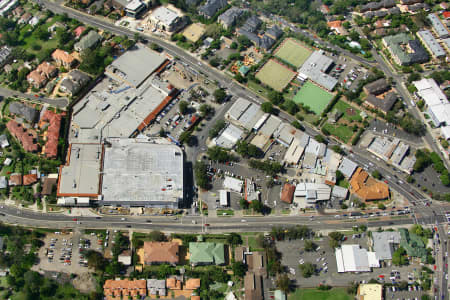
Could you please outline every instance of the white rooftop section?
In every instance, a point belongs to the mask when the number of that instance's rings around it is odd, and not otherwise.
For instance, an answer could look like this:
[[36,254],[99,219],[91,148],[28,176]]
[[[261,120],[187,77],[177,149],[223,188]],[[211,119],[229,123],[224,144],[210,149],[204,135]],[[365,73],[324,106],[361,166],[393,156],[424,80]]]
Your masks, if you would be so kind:
[[330,186],[323,183],[299,183],[296,187],[295,194],[294,192],[295,197],[305,197],[308,203],[312,204],[318,201],[325,201],[330,199],[331,190]]
[[353,174],[358,166],[356,163],[345,157],[344,158],[340,165],[338,169],[345,177],[350,178]]
[[225,115],[226,118],[233,122],[237,125],[249,130],[255,129],[253,128],[258,126],[257,130],[263,124],[268,117],[265,113],[260,110],[260,106],[249,101],[243,98],[238,98]]
[[260,127],[259,133],[267,137],[271,137],[278,128],[282,123],[281,119],[275,116],[271,115],[269,117],[261,128]]
[[438,127],[444,124],[450,125],[450,108],[449,103],[445,95],[434,80],[430,78],[425,78],[418,81],[414,81],[413,83],[417,89],[417,94],[424,100],[431,118],[436,126]]
[[332,191],[331,196],[337,198],[342,199],[346,199],[348,194],[348,189],[345,188],[340,186],[334,185]]
[[248,108],[252,103],[249,101],[243,98],[238,98],[233,104],[227,112],[226,117],[232,120],[236,120],[237,121],[241,116]]
[[161,66],[166,59],[158,53],[141,44],[136,44],[136,46],[126,51],[125,53],[115,60],[106,68],[105,73],[109,76],[115,79],[118,79],[134,87],[139,87],[143,82],[147,78],[159,67]]
[[302,80],[310,79],[326,89],[332,90],[339,80],[327,74],[326,73],[330,67],[333,63],[333,60],[325,55],[323,50],[317,50],[319,51],[314,51],[299,69],[298,72],[299,73],[298,77]]
[[58,188],[58,196],[84,196],[89,195],[94,196],[100,194],[100,174],[103,149],[102,144],[79,144],[75,143],[70,145],[68,157],[68,161],[65,165],[61,167]]
[[450,126],[445,126],[441,127],[441,134],[446,140],[450,139]]
[[242,190],[243,185],[243,181],[232,177],[226,176],[224,181],[223,184],[224,188],[228,189],[235,192],[240,193]]
[[162,6],[161,6],[157,8],[152,12],[151,17],[166,25],[166,26],[170,26],[179,16],[177,12],[166,7]]
[[[305,147],[301,139],[294,139],[287,150],[284,157],[284,160],[286,163],[296,165],[299,161],[304,152]],[[309,139],[309,136],[305,134],[305,137],[306,135]]]
[[301,130],[297,129],[291,125],[286,123],[283,123],[274,134],[273,134],[280,143],[287,147],[291,144],[295,137],[296,138],[301,138],[304,134]]
[[394,244],[400,244],[401,236],[399,232],[383,231],[385,232],[376,232],[372,232],[373,248],[376,254],[377,260],[388,260],[392,259],[392,255],[394,251]]
[[223,148],[227,148],[229,149],[233,148],[236,143],[243,137],[244,131],[238,127],[232,124],[229,124],[226,128],[218,137],[214,139],[215,144]]
[[127,4],[126,8],[127,10],[134,11],[138,9],[142,5],[144,4],[139,0],[133,0]]
[[146,139],[131,139],[109,138],[105,143],[104,165],[103,170],[102,192],[104,205],[139,206],[178,208],[178,204],[183,197],[183,153],[180,148],[172,144],[161,144],[154,140]]
[[372,267],[379,267],[379,263],[376,258],[374,253],[369,252],[358,245],[342,245],[341,248],[337,248],[335,252],[338,272],[340,273],[347,272],[370,272]]
[[221,206],[228,206],[229,204],[229,192],[226,190],[219,190],[219,202]]

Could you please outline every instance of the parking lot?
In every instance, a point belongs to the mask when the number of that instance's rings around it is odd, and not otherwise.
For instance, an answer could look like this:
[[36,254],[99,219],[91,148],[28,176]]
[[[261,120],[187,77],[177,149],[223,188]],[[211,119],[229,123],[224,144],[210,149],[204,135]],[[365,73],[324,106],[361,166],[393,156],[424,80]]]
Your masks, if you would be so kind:
[[339,57],[336,62],[335,66],[333,68],[330,72],[330,75],[338,79],[344,88],[351,90],[356,88],[359,81],[367,78],[367,69],[361,67],[354,61],[350,59],[343,57]]
[[39,253],[40,262],[37,266],[39,270],[63,272],[73,274],[79,274],[87,272],[87,260],[83,254],[89,250],[103,251],[104,246],[107,246],[103,240],[103,235],[98,236],[94,233],[86,234],[81,234],[80,232],[68,233],[55,232],[47,235],[44,240],[44,246],[40,248]]
[[[358,273],[338,273],[334,249],[330,248],[328,236],[323,238],[314,240],[314,242],[319,247],[316,251],[308,252],[304,251],[304,245],[305,241],[300,240],[296,240],[277,242],[277,249],[282,255],[282,265],[287,266],[290,278],[296,281],[302,287],[315,287],[321,283],[333,286],[346,286],[351,282],[369,282],[370,279],[376,279],[388,283],[393,283],[390,279],[392,269],[397,270],[399,275],[395,280],[398,282],[403,280],[408,281],[411,276],[416,270],[420,270],[421,266],[415,263],[401,267],[387,266],[379,268],[373,268],[373,272]],[[358,237],[349,235],[343,244],[358,244],[363,248],[368,249],[368,238],[366,234],[363,234]],[[314,275],[309,278],[303,278],[298,265],[305,263],[311,263],[316,265],[317,269],[317,275]],[[402,297],[406,299],[411,298],[411,294],[409,297]],[[392,299],[390,295],[387,299]]]

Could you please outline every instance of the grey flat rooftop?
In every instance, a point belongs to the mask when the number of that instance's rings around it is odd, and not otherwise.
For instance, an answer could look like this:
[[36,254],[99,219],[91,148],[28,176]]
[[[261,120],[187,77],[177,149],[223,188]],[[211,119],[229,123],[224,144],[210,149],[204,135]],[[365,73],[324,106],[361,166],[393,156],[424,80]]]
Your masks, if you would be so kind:
[[71,144],[68,165],[62,166],[60,174],[60,179],[58,187],[58,195],[65,196],[78,196],[99,195],[100,172],[102,155],[103,150],[101,144]]
[[231,119],[232,120],[238,120],[242,115],[249,107],[252,103],[249,101],[243,98],[238,98],[233,104],[226,114],[227,118]]
[[438,36],[439,37],[441,38],[445,38],[449,36],[449,32],[445,25],[443,24],[439,18],[439,17],[434,14],[429,14],[427,17],[427,18],[431,23],[433,28]]
[[143,45],[138,44],[133,48],[128,50],[121,56],[112,62],[106,69],[105,73],[115,79],[119,79],[132,86],[137,87],[142,84],[144,80],[152,74],[152,73],[167,59]]
[[179,17],[177,13],[177,12],[174,11],[166,7],[162,6],[160,6],[154,10],[151,16],[153,18],[166,25],[166,26],[170,26]]
[[272,115],[270,115],[270,116],[266,121],[259,131],[259,133],[260,133],[270,138],[279,127],[282,123],[281,119]]
[[329,90],[332,90],[339,80],[325,73],[330,67],[333,63],[332,59],[324,55],[324,53],[321,49],[320,51],[314,51],[304,63],[298,71],[299,75],[298,76],[304,79],[308,78],[323,87]]
[[183,151],[178,147],[171,144],[158,144],[148,139],[124,139],[112,138],[107,140],[105,147],[102,188],[103,205],[141,206],[178,208],[178,203],[183,197]]
[[358,166],[356,163],[345,157],[341,163],[338,169],[342,174],[348,178],[350,178],[353,174]]
[[426,45],[430,51],[431,51],[433,56],[438,57],[442,57],[446,55],[445,51],[434,37],[430,31],[426,30],[421,30],[423,31],[418,31],[417,34],[422,40]]
[[393,244],[400,244],[401,236],[399,232],[383,231],[385,232],[372,232],[373,248],[376,254],[377,260],[388,260],[392,259],[392,255],[394,251]]
[[117,91],[124,90],[117,93],[113,91],[104,90],[90,93],[74,106],[71,125],[72,131],[77,133],[71,136],[71,142],[84,142],[82,143],[100,142],[102,138],[109,137],[130,137],[141,123],[151,112],[155,110],[164,99],[168,95],[164,89],[157,87],[149,78],[139,89],[131,88],[126,89],[127,85],[123,84],[114,90]]

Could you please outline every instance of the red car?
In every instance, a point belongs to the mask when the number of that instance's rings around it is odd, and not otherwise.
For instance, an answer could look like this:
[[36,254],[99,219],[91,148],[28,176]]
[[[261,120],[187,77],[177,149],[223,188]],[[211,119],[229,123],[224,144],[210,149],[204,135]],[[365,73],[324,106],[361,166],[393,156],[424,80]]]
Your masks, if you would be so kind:
[[206,224],[208,223],[204,224],[205,227],[209,227],[210,225],[211,224]]
[[77,218],[73,218],[72,221],[77,221]]

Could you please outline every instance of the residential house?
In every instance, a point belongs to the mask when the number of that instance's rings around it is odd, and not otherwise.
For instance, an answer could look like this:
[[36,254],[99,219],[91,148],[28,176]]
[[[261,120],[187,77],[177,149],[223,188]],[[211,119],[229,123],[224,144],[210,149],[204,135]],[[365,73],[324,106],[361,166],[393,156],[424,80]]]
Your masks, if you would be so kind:
[[244,13],[244,10],[237,7],[233,7],[222,13],[218,18],[218,22],[226,29],[228,29],[235,25],[236,20]]
[[31,185],[37,182],[37,174],[35,173],[31,173],[33,174],[29,174],[23,175],[23,185],[27,186],[30,185]]
[[27,75],[27,81],[31,84],[36,88],[39,89],[47,82],[47,78],[40,73],[36,70],[34,70]]
[[427,52],[420,42],[420,41],[412,39],[407,33],[401,33],[393,36],[387,36],[382,39],[383,45],[387,48],[392,57],[395,63],[402,66],[407,65],[411,65],[417,63],[423,63],[429,60],[429,56]]
[[21,186],[22,184],[22,175],[18,173],[15,173],[11,174],[8,182],[9,186]]
[[238,262],[244,262],[245,260],[245,252],[248,250],[245,247],[241,246],[237,247],[235,247],[234,256],[235,261]]
[[295,185],[285,183],[281,192],[280,200],[283,202],[290,204],[292,203],[294,194],[296,188]]
[[27,81],[31,84],[33,84],[36,88],[40,88],[44,85],[46,84],[47,80],[53,78],[57,73],[57,68],[48,62],[43,62],[33,71],[28,74],[27,77]]
[[30,152],[35,152],[38,150],[38,146],[35,142],[35,136],[26,129],[20,125],[20,124],[13,120],[10,120],[6,125],[11,134],[12,135],[19,140],[23,147],[25,151]]
[[166,284],[166,280],[162,279],[163,280],[153,279],[147,279],[147,286],[148,294],[151,296],[165,296],[167,295]]
[[146,265],[167,263],[170,264],[175,265],[179,263],[179,244],[175,242],[149,242],[145,241],[144,244],[144,262]]
[[67,25],[63,23],[59,22],[55,22],[54,24],[48,27],[48,32],[54,32],[58,29],[56,28],[60,28],[64,30],[68,29],[67,28]]
[[6,176],[1,176],[0,179],[0,189],[4,189],[8,187],[8,182],[6,178]]
[[77,94],[81,89],[84,86],[89,82],[90,78],[89,76],[78,70],[72,70],[68,75],[68,76],[63,79],[60,85],[60,90],[72,96]]
[[74,32],[76,38],[78,39],[86,29],[85,27],[80,25],[81,26],[77,26],[79,27],[75,28],[73,32]]
[[28,24],[34,27],[35,26],[39,23],[40,17],[35,15],[36,16],[34,16],[29,20]]
[[125,266],[130,266],[132,263],[132,251],[128,249],[129,250],[124,250],[123,252],[118,255],[118,262],[122,263]]
[[41,118],[41,129],[44,125],[48,124],[47,130],[44,134],[44,139],[46,142],[44,148],[44,153],[46,157],[51,158],[56,158],[58,150],[58,144],[60,133],[61,122],[62,118],[62,114],[57,114],[50,110],[46,110]]
[[132,297],[147,297],[147,280],[131,280],[127,279],[119,280],[113,280],[109,279],[105,281],[103,288],[104,288],[104,294],[107,298],[111,297],[111,299],[121,299],[121,297],[125,298]]
[[182,284],[181,280],[175,277],[171,277],[166,279],[166,286],[168,289],[175,290],[181,290],[182,288]]
[[88,32],[88,34],[82,37],[79,42],[78,42],[74,45],[74,49],[78,52],[81,52],[87,49],[92,47],[98,43],[102,40],[102,36],[98,34],[95,30],[92,30]]
[[70,54],[67,52],[60,49],[56,49],[52,54],[52,57],[56,62],[59,66],[63,66],[67,69],[69,69],[74,65],[76,61],[74,57]]
[[227,0],[207,0],[205,4],[199,7],[198,11],[200,12],[198,13],[208,19],[212,18],[217,12],[227,6]]
[[24,13],[18,21],[19,24],[27,24],[33,16],[32,17],[31,13],[27,12],[25,13]]
[[24,118],[27,122],[32,123],[36,123],[39,119],[39,112],[33,108],[20,102],[11,102],[9,105],[9,110],[10,114],[16,115]]
[[16,8],[15,8],[12,13],[14,17],[18,18],[22,16],[24,12],[24,9],[20,6]]
[[137,18],[147,9],[147,5],[143,2],[139,0],[132,0],[126,4],[125,8],[125,12],[128,17]]
[[343,21],[337,20],[335,21],[331,21],[327,23],[328,27],[339,35],[347,35],[348,33],[344,27],[343,26]]
[[254,33],[258,30],[262,23],[262,22],[257,16],[253,15],[252,16],[248,18],[242,27],[243,30]]
[[204,242],[189,242],[190,263],[193,265],[205,265],[210,264],[221,265],[225,263],[225,255],[224,244],[220,243]]
[[200,288],[201,284],[201,280],[198,278],[190,278],[186,280],[184,288],[186,290],[195,290]]
[[0,49],[0,67],[2,67],[10,61],[11,57],[11,49],[9,47],[5,46],[4,47]]
[[385,98],[378,97],[371,94],[368,95],[364,103],[367,106],[372,108],[377,109],[385,114],[387,114],[391,109],[394,105],[398,98],[396,93],[394,92],[389,92],[383,97]]
[[[57,176],[47,176],[42,179],[43,181],[41,194],[44,195],[51,195],[53,191],[57,184],[58,180]],[[56,189],[55,190],[56,192]]]

